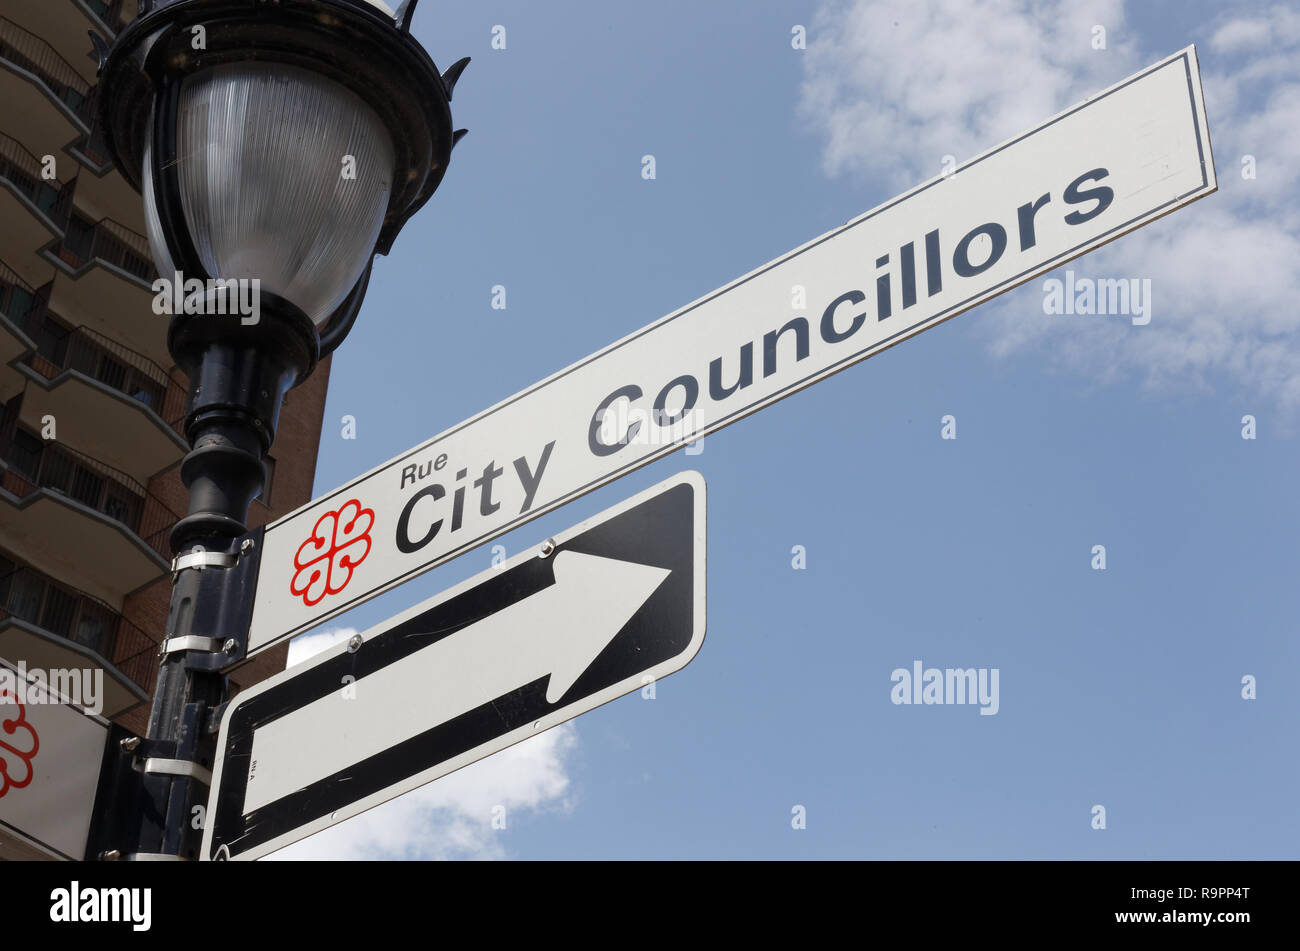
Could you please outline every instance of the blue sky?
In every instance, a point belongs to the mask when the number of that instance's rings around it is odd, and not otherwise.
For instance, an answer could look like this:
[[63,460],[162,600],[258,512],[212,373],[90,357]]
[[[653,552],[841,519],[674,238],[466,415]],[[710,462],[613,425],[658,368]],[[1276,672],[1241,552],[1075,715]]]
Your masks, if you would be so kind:
[[[856,2],[426,3],[414,29],[441,67],[472,55],[452,106],[457,124],[470,129],[439,192],[378,264],[359,323],[334,362],[315,489],[324,492],[811,238],[982,150],[1194,41],[1198,48],[1221,191],[1069,265],[1079,276],[1151,279],[1152,321],[1045,315],[1041,278],[705,439],[700,455],[673,454],[498,540],[511,555],[687,467],[701,470],[709,485],[708,633],[699,656],[646,700],[634,694],[281,852],[284,857],[695,858],[1295,858],[1299,846],[1295,695],[1300,449],[1300,322],[1295,307],[1300,240],[1300,17],[1292,6],[1192,3]],[[892,670],[928,666],[998,668],[1000,707],[892,704]],[[334,620],[329,628],[364,629],[490,566],[488,545]],[[492,806],[505,804],[507,829],[491,828]],[[944,415],[956,417],[957,439],[939,438]],[[791,49],[793,26],[806,27],[808,49]],[[343,415],[357,418],[357,439],[342,439]],[[1092,569],[1093,545],[1106,546],[1106,570]],[[507,309],[490,308],[496,284],[506,287]],[[655,155],[657,178],[640,177],[645,154]],[[1257,439],[1242,439],[1244,415],[1256,417]],[[505,26],[506,49],[491,49],[493,26]],[[792,828],[792,807],[806,808],[806,829]],[[806,569],[792,568],[793,546],[806,549]],[[1246,675],[1257,679],[1256,699],[1241,696]]]

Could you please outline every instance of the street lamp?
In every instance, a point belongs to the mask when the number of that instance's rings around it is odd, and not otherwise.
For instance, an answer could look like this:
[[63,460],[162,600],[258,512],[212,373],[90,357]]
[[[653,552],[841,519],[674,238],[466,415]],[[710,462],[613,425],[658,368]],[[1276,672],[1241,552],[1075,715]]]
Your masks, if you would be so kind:
[[144,770],[142,805],[115,834],[136,847],[116,851],[142,858],[195,855],[192,807],[201,804],[212,751],[211,728],[227,695],[223,671],[243,658],[258,554],[245,532],[248,506],[264,487],[264,466],[283,398],[348,334],[364,297],[374,256],[388,252],[403,225],[435,192],[462,131],[453,131],[449,102],[467,57],[442,74],[409,31],[416,0],[391,8],[379,0],[140,0],[140,12],[110,46],[92,33],[100,61],[100,124],[108,153],[129,183],[143,194],[150,246],[163,283],[175,282],[168,348],[191,382],[185,432],[192,446],[180,469],[191,498],[187,515],[173,528],[173,594],[147,739],[130,748]]

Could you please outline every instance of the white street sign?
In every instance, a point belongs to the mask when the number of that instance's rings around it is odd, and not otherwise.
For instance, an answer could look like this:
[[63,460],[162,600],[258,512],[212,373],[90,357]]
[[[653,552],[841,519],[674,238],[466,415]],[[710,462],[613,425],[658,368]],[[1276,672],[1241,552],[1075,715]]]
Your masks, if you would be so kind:
[[[729,284],[274,522],[265,530],[249,642],[250,655],[319,623],[593,489],[1216,190],[1195,48],[1189,47],[1061,114]],[[889,143],[863,143],[862,148],[889,148]]]
[[358,643],[342,644],[237,696],[223,716],[202,852],[204,858],[255,859],[685,667],[700,649],[705,627],[705,486],[700,474],[686,471],[549,540],[549,545],[515,557],[363,634]]
[[51,692],[44,671],[32,678],[22,665],[0,660],[0,854],[26,858],[33,851],[54,858],[84,860],[108,731],[107,721],[86,714],[78,707],[60,702],[59,694]]

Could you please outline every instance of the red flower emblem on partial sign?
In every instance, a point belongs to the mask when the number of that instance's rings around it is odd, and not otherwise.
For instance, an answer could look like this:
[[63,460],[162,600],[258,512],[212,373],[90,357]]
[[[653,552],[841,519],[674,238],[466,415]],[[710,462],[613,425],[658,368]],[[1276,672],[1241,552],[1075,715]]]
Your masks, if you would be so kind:
[[[0,707],[11,704],[17,707],[17,715],[9,718],[0,717],[0,798],[4,797],[10,788],[23,788],[30,783],[34,775],[32,760],[39,750],[39,739],[34,729],[26,720],[24,705],[18,701],[17,696],[7,691],[0,692]],[[17,771],[20,778],[16,779],[11,771],[20,766]]]
[[317,522],[310,536],[299,548],[294,561],[296,571],[290,583],[291,594],[302,597],[305,605],[313,606],[327,595],[340,593],[351,580],[354,570],[367,556],[371,548],[370,532],[374,522],[374,512],[353,499],[346,502],[336,511],[326,512]]

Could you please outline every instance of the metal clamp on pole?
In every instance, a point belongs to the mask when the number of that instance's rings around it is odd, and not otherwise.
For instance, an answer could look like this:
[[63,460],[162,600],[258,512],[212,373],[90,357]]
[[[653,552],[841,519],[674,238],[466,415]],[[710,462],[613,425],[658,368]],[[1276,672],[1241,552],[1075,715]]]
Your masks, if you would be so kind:
[[173,574],[188,568],[195,568],[200,570],[210,567],[217,567],[228,568],[234,565],[237,559],[235,555],[224,552],[206,550],[196,546],[191,551],[175,556],[172,561],[171,570]]
[[175,635],[165,640],[160,646],[159,657],[164,659],[168,654],[185,652],[183,665],[186,670],[208,672],[220,671],[236,662],[242,658],[242,644],[239,639],[232,637],[223,638],[198,635]]
[[223,645],[234,645],[229,639],[224,641],[220,638],[195,635],[170,635],[160,644],[159,657],[163,657],[168,654],[183,651],[197,651],[214,654],[230,648]]
[[175,776],[191,778],[211,788],[212,775],[210,770],[189,760],[150,758],[145,761],[143,770],[146,774]]
[[138,852],[126,854],[115,860],[132,862],[155,861],[189,861],[185,857],[177,855],[162,853],[142,853]]
[[223,672],[243,661],[261,552],[259,542],[263,530],[259,529],[219,545],[206,544],[189,546],[172,560],[173,584],[185,586],[184,597],[193,603],[211,605],[209,609],[184,618],[176,627],[166,631],[166,636],[159,646],[158,656],[162,660],[180,660],[184,669],[193,672]]

